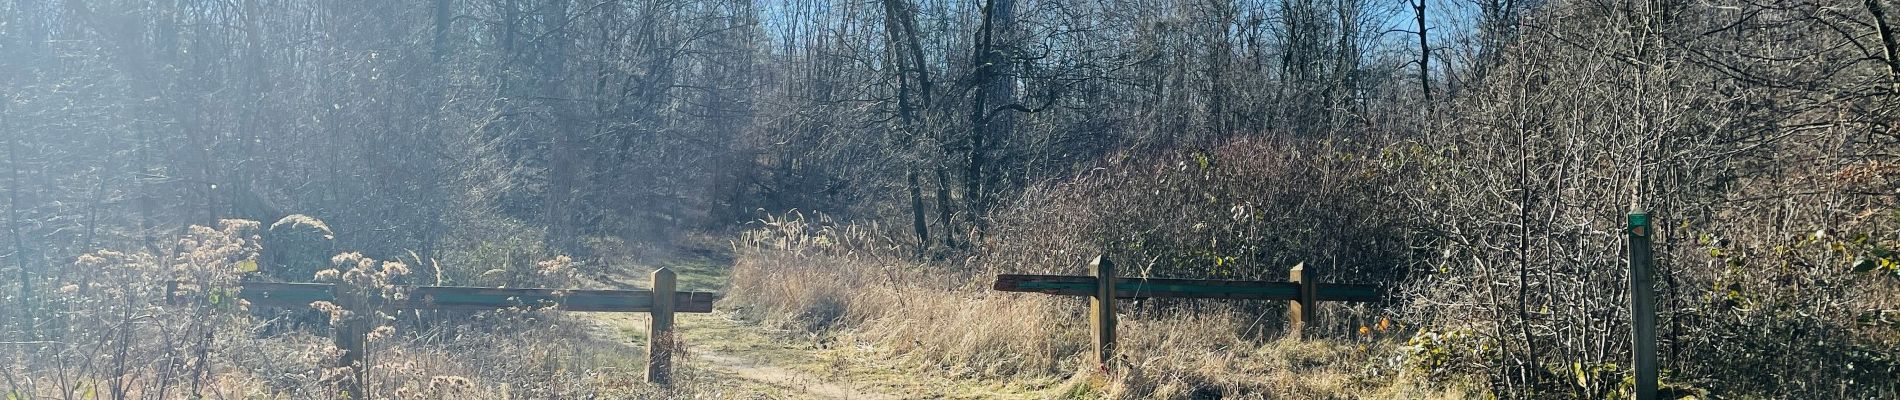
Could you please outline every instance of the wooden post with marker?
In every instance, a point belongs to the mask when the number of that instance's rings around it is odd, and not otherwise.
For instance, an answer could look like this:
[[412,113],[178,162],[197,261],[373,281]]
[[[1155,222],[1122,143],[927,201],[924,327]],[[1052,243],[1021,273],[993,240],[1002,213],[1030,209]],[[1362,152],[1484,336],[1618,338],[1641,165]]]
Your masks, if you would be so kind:
[[1317,279],[1307,276],[1303,262],[1290,269],[1288,281],[1298,286],[1298,294],[1296,299],[1289,301],[1289,320],[1290,326],[1289,333],[1295,337],[1303,337],[1308,326],[1316,320],[1317,308]]
[[1116,290],[1116,273],[1112,262],[1104,256],[1098,256],[1090,265],[1090,275],[1096,278],[1096,289],[1090,300],[1090,316],[1096,361],[1105,372],[1110,367],[1115,344],[1116,318],[1115,312]]
[[1647,212],[1636,210],[1628,214],[1628,225],[1631,307],[1632,317],[1633,361],[1635,377],[1634,398],[1638,400],[1654,400],[1658,392],[1658,366],[1656,350],[1656,317],[1653,282],[1652,226]]
[[673,328],[675,304],[676,274],[668,268],[663,267],[652,272],[652,307],[650,313],[650,326],[648,340],[648,359],[646,369],[646,379],[649,383],[666,384],[670,381],[671,358],[675,345],[675,336]]

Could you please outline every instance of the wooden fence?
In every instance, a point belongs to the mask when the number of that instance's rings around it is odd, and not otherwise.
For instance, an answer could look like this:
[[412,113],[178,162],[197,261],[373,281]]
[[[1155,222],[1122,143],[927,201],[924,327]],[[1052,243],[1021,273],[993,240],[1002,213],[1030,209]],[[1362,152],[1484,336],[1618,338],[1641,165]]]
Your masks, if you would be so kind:
[[[1032,275],[997,275],[993,290],[1090,297],[1090,318],[1095,360],[1105,369],[1113,354],[1116,327],[1115,300],[1147,298],[1194,298],[1288,300],[1292,334],[1299,335],[1305,326],[1314,322],[1316,304],[1321,301],[1377,301],[1383,296],[1380,289],[1371,285],[1324,284],[1310,278],[1303,264],[1293,267],[1287,282],[1143,278],[1122,278],[1117,276],[1113,263],[1104,257],[1098,257],[1090,263],[1090,276]],[[1638,209],[1628,214],[1626,227],[1632,337],[1633,393],[1636,400],[1653,400],[1658,395],[1659,375],[1656,348],[1656,314],[1654,289],[1651,215]]]
[[651,314],[648,341],[647,381],[663,385],[670,380],[673,350],[675,346],[674,312],[709,313],[720,295],[712,292],[676,292],[676,274],[669,269],[661,268],[651,274],[651,290],[609,290],[492,288],[429,286],[408,286],[400,288],[407,294],[403,299],[386,301],[373,305],[351,300],[347,287],[330,284],[244,282],[239,296],[255,306],[305,308],[318,301],[332,302],[352,313],[332,334],[334,342],[343,352],[338,365],[354,368],[355,377],[343,388],[354,400],[366,397],[363,385],[368,364],[367,339],[371,326],[368,316],[378,309],[483,310],[519,308],[598,312],[645,312]]
[[1116,326],[1115,299],[1192,298],[1282,300],[1290,302],[1289,313],[1293,333],[1298,334],[1308,325],[1315,321],[1317,303],[1323,301],[1343,301],[1362,302],[1379,300],[1383,295],[1378,287],[1370,285],[1320,283],[1308,275],[1304,264],[1294,266],[1287,282],[1263,281],[1144,278],[1123,278],[1117,276],[1113,263],[1104,257],[1097,257],[1090,264],[1090,276],[1034,275],[998,274],[993,290],[1015,292],[1031,292],[1057,295],[1090,297],[1090,317],[1095,360],[1103,366],[1107,366],[1113,354]]
[[[1315,322],[1319,301],[1369,302],[1383,299],[1383,290],[1373,285],[1320,283],[1308,275],[1304,263],[1293,267],[1286,282],[1118,277],[1113,263],[1103,256],[1091,261],[1088,276],[1002,274],[996,277],[993,290],[1089,297],[1094,359],[1105,369],[1114,353],[1116,330],[1115,299],[1182,298],[1277,300],[1288,301],[1292,335],[1301,335],[1306,326]],[[652,273],[652,290],[519,289],[424,286],[405,287],[407,297],[375,306],[389,309],[483,310],[518,307],[575,311],[651,313],[646,376],[649,382],[665,384],[670,378],[674,312],[710,313],[719,294],[711,292],[676,292],[676,274],[664,267]],[[1655,318],[1649,214],[1640,211],[1629,213],[1627,226],[1631,297],[1635,398],[1653,399],[1657,392],[1657,361],[1655,351]],[[369,305],[353,303],[333,284],[244,282],[241,297],[258,306],[305,307],[316,301],[334,302],[360,316],[377,309]],[[347,390],[353,398],[362,399],[368,325],[366,318],[353,318],[337,328],[333,338],[344,354],[339,364],[355,368],[356,378]]]

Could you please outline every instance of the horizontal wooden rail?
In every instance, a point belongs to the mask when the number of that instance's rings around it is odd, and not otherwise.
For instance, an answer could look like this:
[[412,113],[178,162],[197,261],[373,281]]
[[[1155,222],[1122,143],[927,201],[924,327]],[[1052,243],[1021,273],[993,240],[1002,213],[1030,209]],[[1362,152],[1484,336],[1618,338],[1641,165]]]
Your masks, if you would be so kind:
[[[547,308],[568,311],[601,312],[650,312],[654,305],[653,291],[647,290],[596,290],[521,288],[496,288],[433,286],[406,286],[407,293],[406,300],[388,305],[400,309],[438,309],[487,310],[516,307]],[[334,284],[246,282],[242,284],[241,298],[260,306],[292,307],[305,306],[317,301],[335,301]],[[710,313],[718,296],[713,292],[674,292],[674,312]]]
[[[1299,285],[1291,282],[1148,278],[1117,278],[1115,297],[1123,299],[1159,298],[1206,298],[1274,300],[1299,300]],[[1025,275],[1002,274],[997,276],[993,289],[998,291],[1025,292],[1075,296],[1092,296],[1097,288],[1096,278],[1087,276]],[[1321,283],[1317,285],[1316,301],[1378,301],[1381,296],[1380,288],[1373,285]]]
[[[661,267],[652,274],[652,290],[597,290],[530,288],[494,288],[439,286],[398,286],[402,300],[388,300],[381,304],[364,304],[363,300],[369,296],[338,296],[338,285],[323,283],[242,282],[239,297],[256,306],[298,308],[320,301],[334,302],[339,307],[352,311],[352,315],[333,320],[332,336],[338,349],[342,350],[335,365],[350,368],[355,377],[344,382],[340,397],[357,400],[370,398],[364,385],[368,362],[367,334],[375,323],[369,317],[373,309],[489,310],[520,307],[585,312],[645,312],[650,313],[647,376],[648,382],[664,385],[670,381],[673,353],[678,346],[673,312],[710,313],[720,295],[712,292],[676,292],[676,273]],[[166,295],[172,296],[178,281]],[[183,301],[174,297],[170,301]]]
[[1196,279],[1128,278],[1117,276],[1113,263],[1104,257],[1098,257],[1090,262],[1090,276],[999,274],[993,285],[993,290],[1090,297],[1090,320],[1096,360],[1103,371],[1107,371],[1113,360],[1116,325],[1115,299],[1169,298],[1242,299],[1288,301],[1289,333],[1298,337],[1317,316],[1317,303],[1324,301],[1370,302],[1383,300],[1382,289],[1373,285],[1320,283],[1308,276],[1304,263],[1289,269],[1289,280],[1285,282]]

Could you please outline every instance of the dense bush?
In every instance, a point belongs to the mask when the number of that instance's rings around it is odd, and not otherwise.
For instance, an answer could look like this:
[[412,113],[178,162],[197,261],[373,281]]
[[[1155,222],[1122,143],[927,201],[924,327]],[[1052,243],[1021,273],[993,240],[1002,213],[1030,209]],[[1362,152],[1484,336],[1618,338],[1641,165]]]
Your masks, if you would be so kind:
[[[1765,13],[1786,26],[1735,18],[1741,11],[1717,7],[1686,13],[1648,12],[1592,2],[1555,2],[1526,18],[1530,33],[1500,52],[1483,85],[1471,87],[1444,114],[1419,125],[1422,134],[1388,143],[1380,162],[1400,166],[1394,199],[1415,222],[1412,245],[1420,251],[1401,311],[1430,335],[1466,337],[1445,356],[1455,370],[1483,375],[1497,394],[1594,398],[1627,394],[1630,333],[1624,215],[1636,207],[1655,215],[1663,381],[1676,390],[1726,396],[1892,398],[1900,389],[1892,380],[1873,377],[1896,375],[1900,329],[1867,318],[1895,308],[1896,291],[1885,252],[1895,241],[1894,190],[1900,183],[1889,171],[1893,156],[1870,150],[1895,145],[1893,92],[1854,51],[1823,45],[1826,40],[1795,27],[1853,17],[1817,14],[1805,6]],[[1759,54],[1799,55],[1810,63]],[[1618,43],[1607,48],[1578,43]]]
[[1366,156],[1378,150],[1351,142],[1245,139],[1208,148],[1170,152],[1150,157],[1117,157],[1106,166],[1076,178],[1034,187],[997,217],[991,239],[982,252],[983,261],[997,271],[1075,270],[1077,263],[1104,251],[1127,271],[1155,277],[1282,280],[1294,264],[1305,263],[1328,282],[1391,283],[1404,276],[1407,260],[1405,220],[1391,196],[1400,178]]

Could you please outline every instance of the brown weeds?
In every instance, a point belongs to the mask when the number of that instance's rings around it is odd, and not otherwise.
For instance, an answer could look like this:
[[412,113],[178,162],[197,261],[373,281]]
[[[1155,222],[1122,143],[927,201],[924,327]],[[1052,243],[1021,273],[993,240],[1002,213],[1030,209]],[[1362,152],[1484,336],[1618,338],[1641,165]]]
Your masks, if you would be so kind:
[[1292,341],[1258,335],[1261,318],[1244,308],[1210,305],[1201,312],[1177,312],[1163,307],[1134,305],[1122,321],[1118,361],[1106,373],[1084,362],[1089,343],[1082,299],[989,291],[987,274],[968,273],[954,263],[913,261],[868,226],[842,226],[822,216],[811,217],[795,214],[763,220],[760,228],[744,235],[733,274],[733,302],[753,307],[773,323],[815,331],[827,331],[851,338],[930,373],[962,378],[995,379],[1070,378],[1067,392],[1110,398],[1282,397],[1420,397],[1440,394],[1412,384],[1414,377],[1404,374],[1399,343],[1406,337],[1395,331],[1376,337]]

